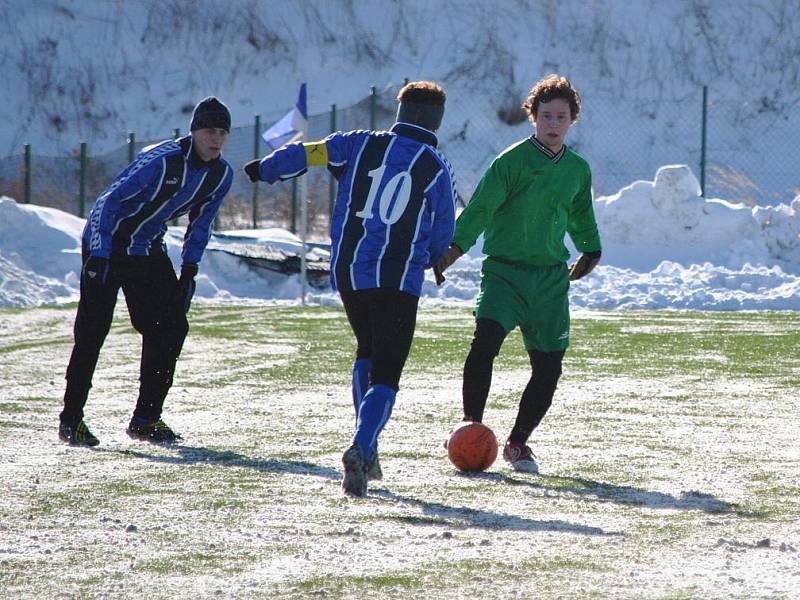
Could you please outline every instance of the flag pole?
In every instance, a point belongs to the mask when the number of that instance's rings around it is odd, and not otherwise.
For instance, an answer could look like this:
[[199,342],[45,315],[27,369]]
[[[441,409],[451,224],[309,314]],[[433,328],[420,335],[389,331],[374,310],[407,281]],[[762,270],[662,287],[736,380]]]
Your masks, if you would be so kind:
[[[306,99],[306,83],[301,83],[297,102],[294,108],[262,134],[262,138],[273,152],[286,145],[303,139],[308,129],[308,119]],[[301,266],[300,270],[301,286],[301,305],[305,306],[306,289],[307,287],[306,264],[308,216],[308,199],[307,180],[305,175],[301,175],[292,182],[296,182],[300,197],[301,209]],[[294,234],[294,212],[292,218],[292,231]]]
[[308,175],[307,173],[298,177],[298,184],[300,193],[301,211],[301,243],[302,241],[300,274],[301,282],[301,306],[305,306],[307,279],[306,270],[307,272],[307,261],[306,257],[307,247],[307,203],[308,198],[307,185],[307,179]]

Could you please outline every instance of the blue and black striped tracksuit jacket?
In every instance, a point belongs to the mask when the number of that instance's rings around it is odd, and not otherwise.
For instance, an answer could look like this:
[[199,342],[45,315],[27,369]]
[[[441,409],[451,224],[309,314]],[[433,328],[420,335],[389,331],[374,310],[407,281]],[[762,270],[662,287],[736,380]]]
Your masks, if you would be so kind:
[[[433,132],[408,123],[396,123],[390,131],[367,131],[335,132],[325,139],[328,156],[328,168],[338,180],[339,185],[331,223],[331,283],[334,290],[347,291],[385,287],[398,289],[417,296],[421,293],[424,270],[436,264],[450,245],[454,231],[455,211],[455,183],[450,165],[436,148],[437,138]],[[301,143],[295,143],[278,150],[262,160],[260,166],[261,179],[272,183],[305,173],[307,164],[305,151]]]
[[168,140],[144,149],[98,198],[90,213],[82,236],[91,256],[108,258],[113,254],[143,256],[166,249],[163,240],[169,220],[188,214],[188,221],[181,258],[183,263],[199,264],[210,237],[214,220],[224,198],[231,186],[233,174],[230,164],[222,158],[203,163],[192,148],[192,136],[188,136],[175,140]]

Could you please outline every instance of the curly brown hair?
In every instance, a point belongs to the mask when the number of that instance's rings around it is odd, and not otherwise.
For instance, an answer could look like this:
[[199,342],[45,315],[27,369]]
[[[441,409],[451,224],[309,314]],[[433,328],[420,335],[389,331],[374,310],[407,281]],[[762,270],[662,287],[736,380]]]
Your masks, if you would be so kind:
[[438,83],[431,81],[415,81],[407,84],[401,88],[396,98],[398,102],[410,102],[422,104],[428,104],[436,106],[444,105],[446,100],[446,94],[443,88]]
[[529,118],[534,122],[538,111],[540,103],[546,103],[558,98],[564,99],[569,103],[572,123],[576,121],[580,112],[581,106],[581,99],[577,90],[572,87],[572,83],[567,77],[556,74],[550,74],[535,83],[522,107],[529,114]]

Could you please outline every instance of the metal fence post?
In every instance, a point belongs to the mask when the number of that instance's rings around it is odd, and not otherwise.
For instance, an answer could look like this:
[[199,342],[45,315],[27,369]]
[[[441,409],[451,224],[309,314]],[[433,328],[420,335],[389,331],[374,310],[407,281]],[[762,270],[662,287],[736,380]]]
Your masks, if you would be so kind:
[[[175,127],[174,132],[174,138],[172,139],[178,139],[180,136],[180,129]],[[176,217],[171,220],[171,224],[176,227],[179,223],[179,219]],[[219,222],[218,219],[218,214],[215,218],[214,224],[214,228],[216,228]]]
[[[260,114],[255,114],[254,133],[254,159],[260,159]],[[257,229],[257,212],[258,190],[258,182],[254,182],[252,185],[252,223],[253,229]]]
[[85,217],[85,194],[87,155],[87,146],[86,142],[80,142],[80,162],[79,185],[79,217]]
[[298,190],[297,185],[297,179],[296,177],[292,179],[292,188],[291,211],[291,222],[290,229],[291,233],[295,234],[296,232],[297,200],[297,194]]
[[135,136],[134,132],[129,132],[127,141],[128,143],[128,163],[133,162],[135,155]]
[[371,85],[370,90],[370,130],[375,130],[376,126],[377,114],[376,116],[377,108],[377,102],[376,87]]
[[31,200],[31,144],[24,144],[24,204],[30,204]]
[[[331,173],[329,176],[329,216],[332,220],[336,189],[336,179]],[[336,104],[331,105],[330,133],[336,132]]]
[[702,92],[702,116],[701,139],[700,170],[700,177],[701,197],[705,197],[706,150],[707,132],[707,115],[708,93],[708,87],[703,85]]

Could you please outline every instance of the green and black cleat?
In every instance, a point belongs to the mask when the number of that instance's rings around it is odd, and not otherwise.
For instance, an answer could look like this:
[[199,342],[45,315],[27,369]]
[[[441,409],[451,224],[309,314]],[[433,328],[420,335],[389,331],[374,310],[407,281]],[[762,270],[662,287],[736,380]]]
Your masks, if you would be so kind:
[[74,425],[65,423],[60,423],[58,432],[59,440],[73,446],[93,447],[99,445],[99,440],[90,430],[83,420]]
[[131,420],[126,430],[130,438],[158,444],[172,444],[182,440],[182,436],[173,431],[164,421],[160,419],[154,422],[148,422],[136,417]]

